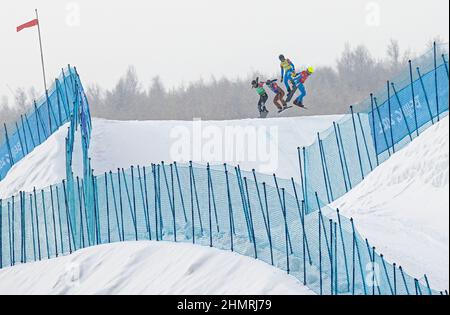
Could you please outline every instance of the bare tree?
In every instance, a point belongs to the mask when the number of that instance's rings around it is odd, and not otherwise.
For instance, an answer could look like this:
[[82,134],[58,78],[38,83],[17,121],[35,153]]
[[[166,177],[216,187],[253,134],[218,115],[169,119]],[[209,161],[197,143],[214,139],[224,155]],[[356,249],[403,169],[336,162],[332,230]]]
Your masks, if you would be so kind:
[[17,109],[21,111],[25,110],[27,106],[28,101],[28,97],[24,89],[22,88],[18,88],[15,92],[15,96],[14,94],[15,100],[15,104]]
[[397,69],[400,66],[401,62],[401,55],[400,48],[398,40],[391,39],[388,45],[387,50],[388,62],[390,66]]

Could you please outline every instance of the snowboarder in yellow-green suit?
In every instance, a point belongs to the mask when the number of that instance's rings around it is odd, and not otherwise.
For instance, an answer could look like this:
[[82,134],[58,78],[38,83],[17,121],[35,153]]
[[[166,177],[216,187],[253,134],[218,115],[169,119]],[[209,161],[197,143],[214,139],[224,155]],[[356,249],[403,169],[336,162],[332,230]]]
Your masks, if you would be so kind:
[[260,97],[259,101],[258,102],[258,109],[260,113],[267,112],[269,112],[268,111],[265,105],[268,99],[268,95],[265,89],[264,88],[264,83],[260,83],[258,80],[260,79],[258,78],[256,78],[256,79],[252,81],[252,88],[255,88],[257,93]]

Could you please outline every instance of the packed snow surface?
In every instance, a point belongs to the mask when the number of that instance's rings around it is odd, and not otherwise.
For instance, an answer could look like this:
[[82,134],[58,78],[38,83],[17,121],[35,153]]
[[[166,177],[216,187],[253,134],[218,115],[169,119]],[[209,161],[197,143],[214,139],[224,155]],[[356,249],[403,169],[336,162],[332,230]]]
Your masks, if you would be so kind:
[[424,132],[409,145],[398,152],[368,175],[366,179],[351,191],[333,203],[332,207],[340,209],[342,214],[354,218],[358,231],[390,261],[399,264],[411,275],[421,279],[426,273],[433,288],[440,290],[449,288],[449,120],[448,116]]
[[0,270],[0,294],[170,294],[174,295],[191,294],[241,294],[246,295],[289,294],[306,295],[315,293],[306,288],[293,277],[278,269],[260,261],[231,252],[184,243],[154,242],[143,241],[103,245],[84,249],[70,255],[40,262],[30,263]]
[[[203,164],[207,162],[222,165],[225,161],[231,165],[240,165],[242,169],[251,171],[254,167],[257,171],[271,175],[275,172],[279,177],[290,178],[298,174],[297,146],[306,146],[314,142],[319,132],[332,126],[332,122],[340,119],[342,115],[330,115],[286,118],[254,119],[222,121],[112,121],[94,118],[90,154],[94,171],[97,175],[122,168],[128,169],[131,165],[148,166],[152,163],[169,162],[176,161],[180,163],[192,161]],[[65,178],[65,138],[68,132],[66,124],[25,158],[17,163],[0,183],[0,198],[6,198],[20,191],[31,191],[35,185],[37,190],[59,182]],[[74,169],[78,174],[82,174],[81,146],[79,142],[75,144],[74,161]]]

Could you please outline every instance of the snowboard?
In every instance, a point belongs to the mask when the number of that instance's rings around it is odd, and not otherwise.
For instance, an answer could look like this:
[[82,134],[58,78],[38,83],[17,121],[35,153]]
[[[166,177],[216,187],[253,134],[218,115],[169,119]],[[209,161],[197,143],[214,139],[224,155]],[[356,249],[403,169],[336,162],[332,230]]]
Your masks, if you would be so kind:
[[292,88],[290,92],[288,93],[286,98],[286,102],[290,102],[294,95],[297,90],[297,87],[293,87],[295,88]]
[[300,105],[302,106],[294,104],[294,106],[305,109],[309,109],[304,105]]
[[294,106],[288,106],[286,107],[285,107],[280,111],[277,113],[280,114],[284,112],[284,111],[293,107]]
[[267,111],[261,111],[260,114],[260,118],[266,118],[269,112]]

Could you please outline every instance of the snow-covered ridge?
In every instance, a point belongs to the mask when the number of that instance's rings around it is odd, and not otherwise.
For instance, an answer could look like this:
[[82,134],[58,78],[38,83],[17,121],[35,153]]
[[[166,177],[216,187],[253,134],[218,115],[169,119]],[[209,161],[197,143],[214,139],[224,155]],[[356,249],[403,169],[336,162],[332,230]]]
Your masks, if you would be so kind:
[[285,294],[308,295],[314,293],[302,285],[295,278],[276,268],[248,257],[226,251],[183,243],[153,242],[142,241],[104,245],[83,249],[70,255],[49,260],[21,265],[0,270],[0,294],[175,294],[242,294],[262,295]]
[[426,273],[434,287],[442,289],[449,288],[449,129],[449,117],[447,116],[424,132],[410,144],[398,152],[368,175],[366,179],[347,194],[334,202],[331,207],[340,209],[342,214],[348,217],[353,217],[359,232],[371,242],[388,260],[401,265],[413,276],[420,278]]
[[[314,142],[317,132],[325,130],[331,126],[332,122],[340,119],[342,115],[296,117],[290,118],[254,119],[227,121],[206,121],[202,122],[182,121],[114,121],[99,119],[93,119],[93,125],[90,155],[95,174],[102,174],[120,167],[127,168],[133,165],[149,165],[153,163],[180,161],[178,153],[172,153],[174,145],[185,145],[187,152],[180,157],[186,162],[192,160],[199,163],[214,162],[210,160],[210,156],[202,155],[198,156],[195,152],[202,151],[202,146],[208,146],[208,140],[200,134],[200,149],[193,144],[195,135],[198,131],[203,132],[206,138],[211,130],[220,135],[225,135],[229,127],[235,132],[235,142],[242,136],[249,135],[245,128],[251,128],[257,132],[263,132],[264,143],[271,148],[263,154],[268,160],[264,162],[249,157],[243,160],[235,154],[229,162],[232,166],[239,164],[243,170],[257,169],[271,161],[275,161],[274,169],[268,170],[268,174],[276,173],[280,177],[289,178],[298,174],[297,146],[307,146]],[[56,132],[43,144],[39,146],[24,159],[17,163],[0,183],[0,198],[7,198],[21,191],[32,191],[33,187],[39,189],[61,182],[65,177],[65,138],[67,134],[67,124]],[[75,146],[73,168],[77,174],[82,174],[81,153],[79,141]],[[187,135],[180,138],[180,133]],[[219,136],[216,141],[222,141]],[[216,164],[222,164],[221,160]],[[228,151],[224,148],[222,152]],[[269,133],[275,131],[273,135]]]

